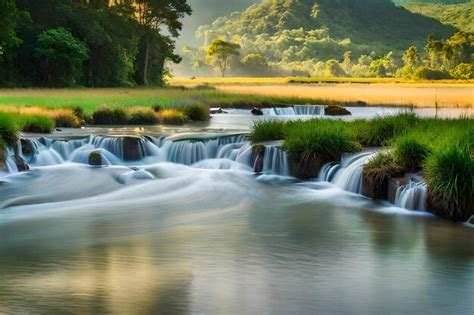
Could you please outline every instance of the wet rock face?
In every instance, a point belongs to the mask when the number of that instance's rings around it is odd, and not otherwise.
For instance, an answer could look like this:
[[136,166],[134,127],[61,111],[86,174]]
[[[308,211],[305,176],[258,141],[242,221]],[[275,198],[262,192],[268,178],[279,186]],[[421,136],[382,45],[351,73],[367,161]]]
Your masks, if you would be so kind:
[[256,145],[253,147],[251,160],[252,162],[254,172],[259,173],[263,172],[264,162],[265,146],[261,145]]
[[324,164],[323,160],[315,156],[312,156],[307,159],[297,156],[289,156],[289,164],[291,173],[297,178],[303,180],[307,180],[312,179],[318,177],[319,173],[321,169]]
[[22,154],[25,156],[31,156],[34,152],[35,151],[34,147],[32,143],[29,139],[21,139],[21,144]]
[[337,105],[330,105],[325,108],[325,115],[330,116],[345,116],[352,115],[352,113],[345,108],[341,106]]
[[96,151],[92,152],[91,152],[89,156],[89,164],[93,166],[100,166],[103,164],[102,161],[102,156],[100,152]]
[[7,156],[6,151],[6,149],[1,146],[0,147],[0,171],[5,171],[7,170],[6,161]]
[[142,139],[137,137],[125,137],[122,139],[123,159],[126,161],[136,161],[142,159],[144,154],[142,146]]
[[19,172],[27,171],[31,168],[29,166],[20,156],[16,155],[14,156],[14,160]]
[[[373,181],[364,171],[362,178],[362,195],[375,200],[389,200],[389,194],[390,188],[389,190],[391,180],[385,180],[380,183]],[[393,201],[395,201],[396,190],[399,186],[396,186],[393,196]],[[394,184],[394,182],[391,183]]]

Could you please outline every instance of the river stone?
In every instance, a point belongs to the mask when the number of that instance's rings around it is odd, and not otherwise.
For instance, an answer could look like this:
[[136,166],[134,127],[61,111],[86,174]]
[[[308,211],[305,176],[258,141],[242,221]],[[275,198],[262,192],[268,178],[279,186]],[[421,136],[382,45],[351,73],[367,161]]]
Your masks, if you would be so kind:
[[126,161],[135,161],[139,160],[143,158],[142,145],[142,139],[138,137],[125,137],[121,139],[123,140],[122,141],[123,159]]
[[297,178],[303,180],[307,180],[312,179],[318,177],[319,173],[321,169],[325,162],[320,158],[314,155],[312,155],[309,159],[305,159],[299,156],[293,156],[289,155],[289,161],[290,173]]
[[257,108],[253,108],[251,111],[251,113],[255,116],[260,116],[264,115],[263,111],[261,109]]
[[343,116],[352,115],[352,113],[345,108],[341,106],[337,105],[330,105],[325,108],[325,115],[330,116]]
[[28,164],[18,155],[15,155],[13,158],[19,172],[28,171],[30,168]]
[[89,157],[89,161],[88,161],[90,165],[95,166],[100,166],[103,164],[102,160],[102,156],[100,152],[98,151],[94,151],[90,153]]

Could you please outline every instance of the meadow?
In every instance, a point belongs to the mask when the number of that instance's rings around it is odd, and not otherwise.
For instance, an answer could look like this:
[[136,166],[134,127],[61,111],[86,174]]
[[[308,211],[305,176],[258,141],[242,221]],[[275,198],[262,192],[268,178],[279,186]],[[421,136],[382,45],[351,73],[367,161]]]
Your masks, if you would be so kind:
[[474,81],[455,81],[451,80],[441,81],[414,81],[391,78],[294,78],[203,78],[191,79],[175,78],[170,81],[171,84],[189,86],[210,85],[221,91],[233,94],[251,95],[260,97],[264,96],[297,98],[318,100],[320,104],[328,104],[339,103],[343,105],[350,105],[361,101],[371,106],[404,106],[427,107],[472,108],[474,104]]

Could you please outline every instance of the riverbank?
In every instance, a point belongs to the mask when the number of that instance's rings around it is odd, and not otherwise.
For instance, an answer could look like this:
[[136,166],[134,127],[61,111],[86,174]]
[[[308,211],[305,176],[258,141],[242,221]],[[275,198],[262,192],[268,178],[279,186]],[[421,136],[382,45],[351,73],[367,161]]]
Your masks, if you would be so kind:
[[367,196],[376,199],[388,199],[390,182],[420,176],[428,187],[427,207],[430,211],[446,219],[457,222],[464,222],[474,215],[473,203],[474,187],[474,118],[446,119],[420,118],[412,114],[402,114],[397,116],[354,121],[350,122],[319,120],[283,122],[279,121],[269,121],[257,123],[251,136],[254,143],[279,140],[283,141],[282,148],[288,153],[294,167],[294,175],[300,178],[309,179],[317,177],[325,164],[340,161],[345,153],[353,153],[361,151],[364,147],[369,148],[378,147],[384,149],[363,163],[363,186],[361,182],[359,190]]

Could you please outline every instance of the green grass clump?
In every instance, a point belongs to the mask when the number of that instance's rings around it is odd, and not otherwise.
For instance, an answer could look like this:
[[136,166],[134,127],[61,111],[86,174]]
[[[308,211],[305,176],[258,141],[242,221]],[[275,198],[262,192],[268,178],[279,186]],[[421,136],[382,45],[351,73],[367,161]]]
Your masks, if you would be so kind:
[[45,116],[37,115],[28,115],[30,116],[25,116],[22,120],[22,130],[26,132],[37,133],[49,133],[54,129],[55,125],[55,123],[53,119],[49,117]]
[[210,116],[209,109],[209,107],[202,104],[194,104],[192,105],[188,105],[183,108],[184,113],[186,114],[191,121],[208,121]]
[[365,165],[363,170],[366,183],[371,190],[374,198],[381,199],[386,199],[388,183],[391,178],[401,177],[405,174],[405,170],[399,163],[392,152],[388,151],[383,151],[378,154]]
[[415,127],[419,119],[412,113],[405,113],[394,116],[384,117],[379,117],[369,120],[360,120],[355,122],[350,125],[352,132],[357,140],[363,145],[375,147],[383,146],[389,143],[389,141],[396,137],[404,134],[411,128]]
[[19,121],[20,120],[18,116],[10,113],[6,113],[0,112],[0,139],[7,145],[13,145],[16,141],[21,128]]
[[102,106],[93,113],[92,117],[94,124],[99,125],[127,125],[129,118],[127,111],[123,108],[110,108],[106,106]]
[[255,143],[277,140],[282,140],[286,138],[287,134],[287,127],[289,123],[283,121],[275,120],[270,120],[266,121],[260,122],[255,122],[253,127],[253,131],[251,135],[251,140]]
[[474,192],[474,163],[472,146],[464,145],[454,145],[444,150],[438,150],[428,157],[424,171],[425,176],[429,187],[429,207],[432,212],[445,218],[456,222],[465,221],[474,214],[474,202],[473,198]]
[[419,171],[422,167],[423,163],[430,152],[430,148],[426,145],[422,143],[414,138],[409,136],[402,136],[396,140],[394,146],[395,152],[394,150],[395,159],[399,164],[402,168],[408,172],[412,172]]
[[156,114],[153,109],[149,108],[135,108],[130,111],[129,115],[129,119],[127,123],[133,125],[153,125],[159,123],[159,120]]
[[291,155],[298,156],[304,159],[308,159],[312,156],[316,156],[323,161],[338,161],[343,153],[360,151],[361,147],[358,143],[352,140],[345,127],[345,123],[338,121],[312,120],[304,124],[290,124],[287,136],[282,147]]
[[175,125],[181,125],[186,123],[190,119],[183,112],[177,109],[165,109],[158,113],[158,117],[160,121],[162,124]]

